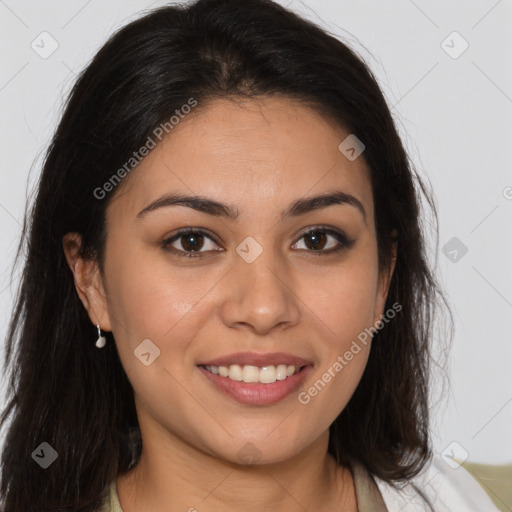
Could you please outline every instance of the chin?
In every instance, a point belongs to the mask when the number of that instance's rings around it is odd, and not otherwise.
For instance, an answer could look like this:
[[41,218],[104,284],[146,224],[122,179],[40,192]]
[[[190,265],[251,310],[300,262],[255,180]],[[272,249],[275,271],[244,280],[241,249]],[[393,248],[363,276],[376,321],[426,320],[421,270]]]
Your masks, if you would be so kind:
[[223,450],[219,451],[215,451],[217,457],[235,464],[245,466],[257,466],[280,463],[293,458],[300,451],[300,447],[295,449],[290,445],[289,441],[270,441],[264,437],[260,440],[244,441],[236,441],[234,444],[241,447],[233,451],[233,445],[230,445],[229,452]]

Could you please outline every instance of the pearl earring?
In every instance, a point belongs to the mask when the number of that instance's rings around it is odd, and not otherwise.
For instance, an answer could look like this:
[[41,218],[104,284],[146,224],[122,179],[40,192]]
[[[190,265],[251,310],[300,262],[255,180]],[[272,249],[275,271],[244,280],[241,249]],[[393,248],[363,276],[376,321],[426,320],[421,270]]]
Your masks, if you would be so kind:
[[98,338],[96,342],[96,347],[98,348],[102,348],[104,347],[106,343],[106,339],[105,337],[101,335],[101,330],[98,322],[97,326],[98,332]]

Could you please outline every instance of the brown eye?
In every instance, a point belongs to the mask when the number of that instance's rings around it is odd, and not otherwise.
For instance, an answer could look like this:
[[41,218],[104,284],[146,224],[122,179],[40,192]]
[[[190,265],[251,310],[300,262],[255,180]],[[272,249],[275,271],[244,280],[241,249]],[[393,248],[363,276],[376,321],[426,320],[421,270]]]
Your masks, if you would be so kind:
[[310,249],[317,250],[322,249],[326,242],[327,237],[323,232],[319,231],[312,231],[305,235],[304,239],[305,239],[306,246]]
[[[304,239],[304,244],[308,252],[317,252],[320,254],[326,254],[333,253],[352,246],[355,240],[349,240],[344,233],[331,229],[314,228],[306,232],[301,236],[300,240]],[[334,238],[334,242],[329,240]],[[299,243],[298,241],[295,245]]]
[[204,235],[197,233],[191,233],[180,236],[182,247],[187,251],[196,251],[200,250],[204,243]]
[[[196,258],[202,257],[209,252],[223,250],[216,248],[218,246],[211,236],[203,230],[186,228],[180,231],[171,237],[161,242],[161,247],[165,250],[173,253],[179,257]],[[316,227],[305,232],[299,240],[304,239],[305,250],[310,253],[317,253],[317,255],[328,255],[349,248],[354,244],[355,240],[349,240],[347,236],[342,232],[329,228]],[[294,249],[300,243],[296,242],[293,247]]]
[[[202,257],[202,253],[214,250],[217,244],[214,241],[211,236],[204,232],[199,230],[186,229],[179,232],[168,239],[164,240],[161,244],[163,249],[173,252],[179,256],[191,258],[196,257]],[[212,245],[208,247],[208,241]]]

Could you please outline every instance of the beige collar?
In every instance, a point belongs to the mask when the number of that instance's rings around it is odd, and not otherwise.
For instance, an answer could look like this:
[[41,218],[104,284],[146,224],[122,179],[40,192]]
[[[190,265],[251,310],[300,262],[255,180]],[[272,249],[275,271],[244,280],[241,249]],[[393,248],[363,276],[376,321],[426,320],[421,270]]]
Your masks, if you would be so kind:
[[373,477],[366,469],[363,465],[356,461],[352,461],[351,466],[354,482],[358,504],[358,512],[389,512],[378,487]]

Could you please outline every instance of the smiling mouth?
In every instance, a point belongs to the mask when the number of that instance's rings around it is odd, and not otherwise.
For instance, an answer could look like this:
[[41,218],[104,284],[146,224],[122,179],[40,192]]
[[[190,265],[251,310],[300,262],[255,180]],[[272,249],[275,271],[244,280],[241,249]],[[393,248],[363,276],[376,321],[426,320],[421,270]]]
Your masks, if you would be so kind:
[[285,380],[292,376],[297,374],[309,365],[299,366],[285,364],[260,366],[232,364],[234,365],[224,366],[202,365],[200,367],[215,375],[231,380],[240,382],[258,384],[271,384],[276,382]]

